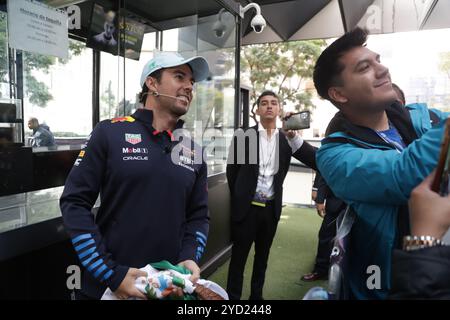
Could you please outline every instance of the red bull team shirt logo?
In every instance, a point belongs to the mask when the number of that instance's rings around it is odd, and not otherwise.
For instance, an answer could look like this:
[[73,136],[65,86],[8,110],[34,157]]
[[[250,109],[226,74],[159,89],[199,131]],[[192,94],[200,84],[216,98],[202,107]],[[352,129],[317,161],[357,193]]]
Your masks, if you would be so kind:
[[130,143],[134,145],[139,143],[142,142],[141,134],[130,134],[126,133],[125,136],[125,140]]
[[134,122],[135,120],[134,118],[130,116],[125,116],[127,117],[121,117],[112,119],[111,122],[111,123],[126,122]]

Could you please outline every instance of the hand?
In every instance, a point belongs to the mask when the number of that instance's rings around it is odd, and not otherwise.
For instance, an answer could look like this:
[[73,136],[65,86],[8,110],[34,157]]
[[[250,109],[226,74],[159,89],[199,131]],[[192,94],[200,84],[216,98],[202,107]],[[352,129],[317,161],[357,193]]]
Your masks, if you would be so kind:
[[438,239],[441,239],[450,226],[450,196],[442,197],[431,190],[431,184],[434,178],[435,171],[412,191],[409,202],[411,229],[412,235],[421,236],[427,235],[432,236]]
[[191,275],[189,279],[194,285],[199,279],[200,277],[200,269],[197,264],[197,263],[192,260],[186,260],[181,262],[180,261],[179,265],[184,267],[191,271],[192,274]]
[[[189,278],[190,281],[195,285],[195,284],[198,280],[200,277],[200,269],[196,263],[192,260],[187,260],[180,262],[178,265],[182,266],[191,271],[191,275]],[[171,295],[172,296],[176,298],[181,298],[185,295],[182,288],[175,287]]]
[[143,299],[147,299],[147,297],[135,287],[135,280],[139,277],[147,277],[147,273],[141,270],[134,268],[129,268],[129,269],[125,277],[121,283],[119,287],[114,293],[118,298],[124,300],[133,297]]
[[297,136],[298,132],[295,130],[283,130],[284,133],[290,141],[292,139],[296,136]]
[[316,209],[318,214],[321,218],[324,218],[325,214],[326,214],[325,209],[325,204],[321,204],[317,203],[316,205]]
[[313,190],[311,194],[311,197],[313,201],[315,201],[317,197],[317,191]]

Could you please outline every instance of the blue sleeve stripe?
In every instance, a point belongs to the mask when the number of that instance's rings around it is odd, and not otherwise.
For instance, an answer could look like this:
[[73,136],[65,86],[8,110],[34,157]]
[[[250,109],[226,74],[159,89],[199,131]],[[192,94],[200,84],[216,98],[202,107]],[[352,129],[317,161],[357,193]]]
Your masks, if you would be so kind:
[[203,233],[202,233],[198,231],[197,230],[196,235],[200,237],[204,240],[205,243],[207,240],[206,234],[205,236]]
[[72,239],[72,244],[74,244],[80,241],[81,240],[85,239],[89,239],[92,238],[91,234],[82,234]]
[[203,254],[203,252],[204,248],[202,247],[197,247],[196,252],[196,259],[197,261],[200,260]]
[[83,261],[82,260],[82,265],[86,267],[92,260],[99,256],[100,255],[96,252],[94,253],[87,259]]
[[103,276],[102,281],[108,280],[107,279],[114,273],[112,272],[114,271],[110,270]]
[[107,269],[106,265],[104,264],[95,272],[94,277],[96,278],[106,269]]
[[97,249],[96,248],[95,246],[87,250],[80,254],[79,255],[79,259],[82,260],[82,259],[90,254],[95,253],[93,252]]
[[206,246],[206,244],[204,240],[202,238],[198,237],[196,239],[201,245]]
[[90,239],[92,240],[89,240],[75,247],[75,250],[78,252],[88,246],[95,243],[94,239]]
[[88,267],[88,271],[91,271],[97,267],[101,264],[103,263],[103,259],[99,259],[90,266]]

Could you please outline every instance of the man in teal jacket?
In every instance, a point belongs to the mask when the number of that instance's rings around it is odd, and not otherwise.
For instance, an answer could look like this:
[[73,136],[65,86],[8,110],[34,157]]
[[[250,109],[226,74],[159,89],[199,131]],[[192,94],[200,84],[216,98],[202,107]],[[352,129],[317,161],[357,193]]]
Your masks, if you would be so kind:
[[386,299],[390,287],[392,250],[401,245],[400,238],[409,232],[409,221],[407,203],[411,190],[423,180],[436,167],[443,131],[443,120],[447,115],[435,110],[430,110],[423,104],[415,104],[404,107],[396,103],[396,94],[392,87],[389,70],[380,63],[380,56],[364,46],[368,35],[364,30],[357,28],[338,39],[323,52],[317,61],[314,72],[314,82],[319,95],[333,103],[339,110],[327,129],[327,134],[316,156],[318,169],[337,197],[345,201],[356,212],[357,218],[352,228],[347,252],[348,264],[344,277],[348,282],[351,298],[362,299]]

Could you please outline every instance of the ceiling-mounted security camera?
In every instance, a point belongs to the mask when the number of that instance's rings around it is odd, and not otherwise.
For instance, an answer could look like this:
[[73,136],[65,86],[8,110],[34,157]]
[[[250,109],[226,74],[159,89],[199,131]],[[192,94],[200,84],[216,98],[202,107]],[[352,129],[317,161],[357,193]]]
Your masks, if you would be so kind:
[[218,18],[218,20],[213,24],[212,29],[213,30],[216,37],[221,38],[224,36],[227,26],[223,23],[222,19],[222,15],[227,11],[223,8],[219,11]]
[[226,26],[220,21],[216,21],[213,25],[213,27],[212,28],[215,33],[216,36],[220,38],[224,36],[226,28]]
[[240,14],[241,18],[243,18],[246,11],[247,11],[252,8],[256,9],[256,14],[254,18],[251,21],[251,26],[256,33],[261,33],[264,29],[266,25],[266,21],[265,20],[261,14],[261,10],[259,5],[255,3],[251,3],[244,7],[240,7]]
[[254,30],[257,33],[261,33],[265,27],[266,26],[266,22],[262,15],[255,15],[255,16],[251,21],[251,26]]

